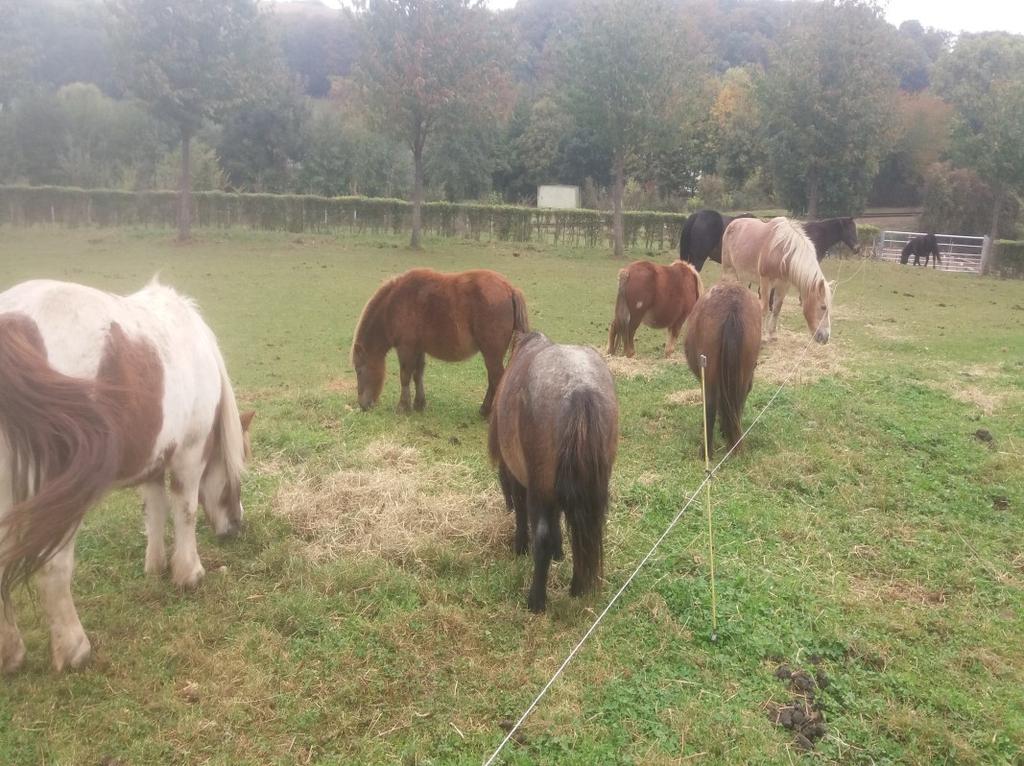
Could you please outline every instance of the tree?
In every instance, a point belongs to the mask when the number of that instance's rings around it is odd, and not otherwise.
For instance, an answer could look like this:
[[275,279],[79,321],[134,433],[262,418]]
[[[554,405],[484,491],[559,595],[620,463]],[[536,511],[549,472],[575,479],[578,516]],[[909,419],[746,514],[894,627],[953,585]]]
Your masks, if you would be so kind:
[[989,232],[993,239],[998,236],[1001,215],[1011,194],[1024,190],[1024,36],[1001,33],[962,35],[951,54],[935,68],[936,91],[953,105],[957,112],[953,122],[951,155],[956,164],[975,170],[993,192]]
[[637,0],[626,3],[615,0],[594,0],[588,7],[578,36],[567,45],[558,74],[557,96],[576,124],[592,130],[594,143],[611,158],[614,256],[624,255],[623,193],[630,168],[646,155],[670,145],[673,131],[681,121],[684,87],[692,89],[699,80],[694,63],[699,57],[673,9],[658,0]]
[[791,29],[765,78],[761,99],[772,184],[779,201],[793,212],[815,218],[821,215],[850,215],[862,210],[888,140],[891,106],[896,87],[885,49],[886,32],[891,30],[873,5],[846,3],[826,3],[808,8],[805,17]]
[[761,111],[757,98],[758,72],[750,68],[731,68],[724,73],[719,91],[711,108],[711,114],[717,131],[717,171],[733,188],[742,186],[765,163],[765,150],[760,129]]
[[407,144],[412,153],[414,170],[411,248],[420,249],[425,176],[425,150],[430,142],[460,119],[501,116],[511,103],[508,73],[503,63],[506,51],[481,0],[369,0],[360,17],[364,31],[357,74],[366,110],[378,129]]
[[162,0],[112,0],[110,7],[114,18],[113,33],[116,49],[128,88],[149,105],[155,116],[174,126],[180,136],[181,152],[181,170],[179,188],[178,238],[184,241],[190,237],[191,213],[190,149],[192,139],[205,121],[219,118],[232,108],[251,99],[274,56],[255,0],[177,0],[173,4]]
[[895,134],[888,151],[883,157],[879,172],[874,181],[870,200],[873,204],[885,206],[920,204],[921,192],[927,170],[947,154],[953,109],[948,103],[928,92],[914,93],[902,92],[897,97],[893,119]]

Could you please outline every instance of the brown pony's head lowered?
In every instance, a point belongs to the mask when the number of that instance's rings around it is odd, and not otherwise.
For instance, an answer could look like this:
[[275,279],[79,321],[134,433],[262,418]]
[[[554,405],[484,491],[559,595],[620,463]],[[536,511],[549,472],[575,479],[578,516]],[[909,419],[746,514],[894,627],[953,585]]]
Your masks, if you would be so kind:
[[386,373],[385,356],[378,354],[369,354],[362,343],[356,341],[353,346],[351,354],[351,362],[356,371],[358,400],[360,408],[365,411],[373,407],[379,398],[383,388]]

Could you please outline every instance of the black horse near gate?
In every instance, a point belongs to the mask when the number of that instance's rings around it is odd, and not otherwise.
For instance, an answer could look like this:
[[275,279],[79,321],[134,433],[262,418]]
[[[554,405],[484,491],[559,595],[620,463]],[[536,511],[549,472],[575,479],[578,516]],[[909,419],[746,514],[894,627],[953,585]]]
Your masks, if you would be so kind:
[[855,220],[851,217],[840,217],[813,221],[803,222],[802,227],[814,245],[819,263],[834,245],[842,242],[855,253],[859,253],[860,249]]
[[906,244],[901,252],[900,264],[907,265],[911,253],[914,257],[913,265],[920,265],[920,256],[925,258],[924,266],[927,267],[931,256],[934,256],[933,269],[941,262],[937,240],[933,232],[912,237]]

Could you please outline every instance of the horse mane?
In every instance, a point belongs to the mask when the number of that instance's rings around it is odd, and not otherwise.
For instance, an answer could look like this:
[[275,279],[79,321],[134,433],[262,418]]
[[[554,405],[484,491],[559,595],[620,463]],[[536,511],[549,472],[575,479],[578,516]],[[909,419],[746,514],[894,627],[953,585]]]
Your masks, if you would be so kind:
[[696,280],[697,288],[697,294],[698,298],[702,296],[704,292],[704,286],[699,273],[691,263],[687,261],[677,261],[683,264],[692,274]]
[[780,251],[784,254],[781,260],[782,268],[787,278],[797,287],[803,300],[819,281],[826,281],[817,259],[815,246],[801,225],[789,218],[780,217],[771,221],[772,231],[769,247],[770,251]]
[[405,274],[400,274],[387,278],[368,300],[363,309],[357,322],[350,353],[350,362],[355,365],[355,349],[359,343],[365,327],[369,322],[384,299],[388,297],[394,285]]

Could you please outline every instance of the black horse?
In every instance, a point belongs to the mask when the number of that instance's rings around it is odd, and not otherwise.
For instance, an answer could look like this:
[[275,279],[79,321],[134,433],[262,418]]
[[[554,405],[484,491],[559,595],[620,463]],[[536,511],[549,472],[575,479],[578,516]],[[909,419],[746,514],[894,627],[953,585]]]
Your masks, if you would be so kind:
[[749,213],[736,216],[727,216],[710,209],[702,209],[690,215],[684,223],[680,239],[679,252],[679,259],[688,262],[699,272],[708,258],[716,262],[721,263],[721,242],[724,231],[730,222],[736,218],[750,218],[755,217]]
[[933,270],[941,261],[937,239],[933,233],[916,235],[910,239],[901,251],[900,264],[907,265],[911,253],[914,257],[913,265],[920,265],[920,256],[925,258],[924,266],[927,267],[931,256],[934,256]]
[[819,263],[836,243],[842,242],[855,253],[859,253],[860,249],[855,220],[851,217],[842,217],[813,221],[809,221],[802,224],[805,232],[814,245]]

